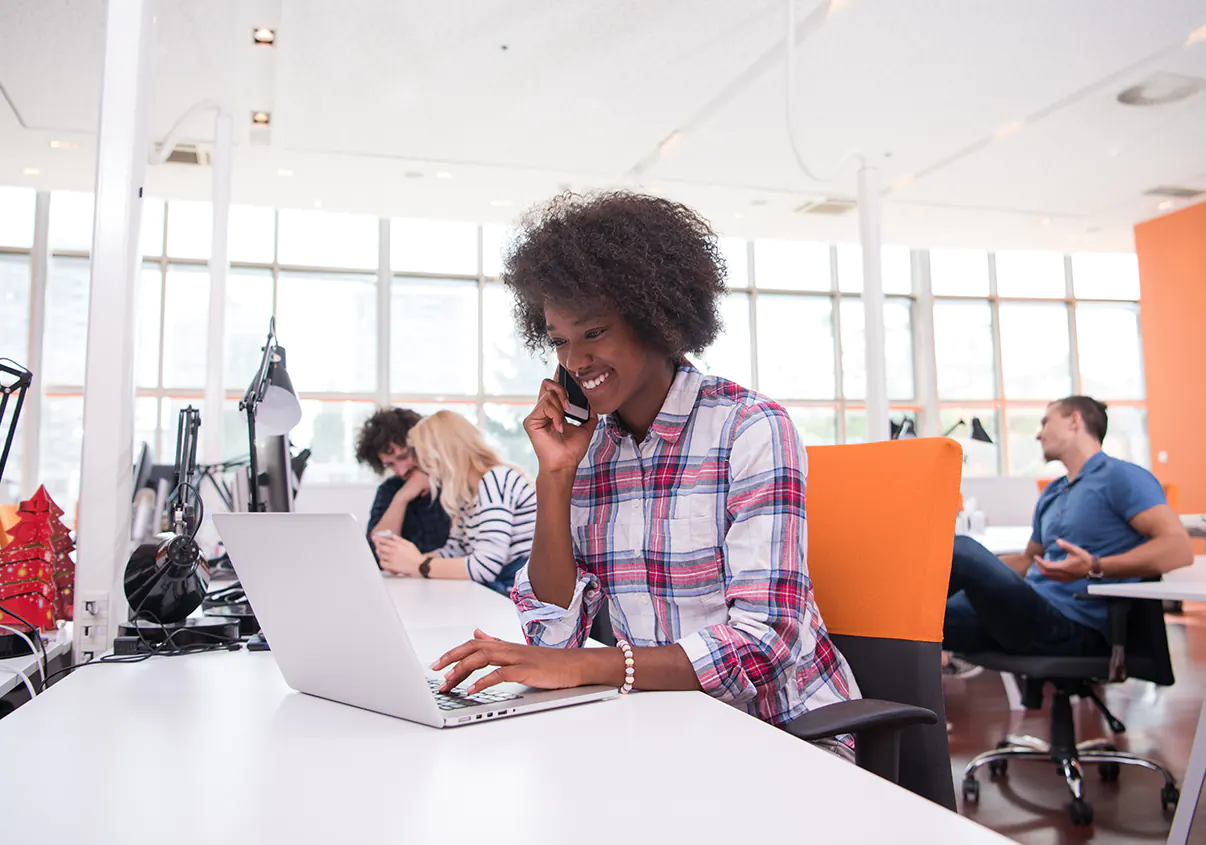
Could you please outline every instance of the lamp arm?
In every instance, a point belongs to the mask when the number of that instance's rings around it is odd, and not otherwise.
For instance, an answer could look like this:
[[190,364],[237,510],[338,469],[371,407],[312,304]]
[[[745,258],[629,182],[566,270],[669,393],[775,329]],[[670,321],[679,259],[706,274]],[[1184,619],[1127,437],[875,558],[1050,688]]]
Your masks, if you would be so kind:
[[32,382],[32,372],[10,359],[0,359],[0,373],[16,377],[14,382],[0,387],[0,423],[3,422],[10,396],[14,394],[17,396],[13,415],[8,425],[8,430],[0,450],[0,480],[2,480],[12,444],[14,440],[26,392]]

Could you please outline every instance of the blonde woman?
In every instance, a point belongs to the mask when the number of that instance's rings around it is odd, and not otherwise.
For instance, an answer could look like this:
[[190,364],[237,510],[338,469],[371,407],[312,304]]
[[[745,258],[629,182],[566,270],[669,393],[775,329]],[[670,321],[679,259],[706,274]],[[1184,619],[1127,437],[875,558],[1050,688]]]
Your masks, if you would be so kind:
[[407,540],[395,537],[378,537],[377,542],[382,568],[398,574],[431,578],[472,579],[506,595],[510,592],[516,572],[527,562],[531,549],[536,513],[536,496],[533,487],[517,469],[503,463],[474,425],[455,412],[441,411],[420,421],[409,431],[408,446],[413,449],[420,470],[428,476],[441,504],[453,521],[447,544],[427,555]]

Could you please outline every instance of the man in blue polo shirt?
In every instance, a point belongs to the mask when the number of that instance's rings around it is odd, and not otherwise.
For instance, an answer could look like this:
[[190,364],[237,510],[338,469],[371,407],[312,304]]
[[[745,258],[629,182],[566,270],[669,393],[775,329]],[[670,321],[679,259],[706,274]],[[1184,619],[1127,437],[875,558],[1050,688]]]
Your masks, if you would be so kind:
[[1063,462],[1068,475],[1051,483],[1041,495],[1034,513],[1032,536],[1024,554],[998,557],[967,536],[956,536],[944,628],[944,649],[955,652],[1002,651],[1008,653],[1059,656],[1095,655],[1108,652],[1108,618],[1106,602],[1075,599],[1092,581],[1117,582],[1158,575],[1193,563],[1190,539],[1155,477],[1140,466],[1110,457],[1101,450],[1108,422],[1105,404],[1084,396],[1072,396],[1049,405],[1038,435],[1046,460]]

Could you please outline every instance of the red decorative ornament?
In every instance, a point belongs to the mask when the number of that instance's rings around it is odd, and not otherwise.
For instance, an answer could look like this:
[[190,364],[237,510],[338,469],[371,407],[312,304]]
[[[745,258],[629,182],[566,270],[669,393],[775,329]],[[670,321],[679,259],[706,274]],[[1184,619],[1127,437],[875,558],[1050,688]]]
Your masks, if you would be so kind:
[[[70,556],[74,548],[67,529],[60,520],[63,512],[53,501],[43,486],[39,488],[29,500],[21,503],[18,513],[18,522],[7,531],[12,541],[0,551],[0,603],[43,630],[53,630],[57,619],[71,620],[73,616],[75,566]],[[0,624],[20,625],[15,618],[0,611]]]

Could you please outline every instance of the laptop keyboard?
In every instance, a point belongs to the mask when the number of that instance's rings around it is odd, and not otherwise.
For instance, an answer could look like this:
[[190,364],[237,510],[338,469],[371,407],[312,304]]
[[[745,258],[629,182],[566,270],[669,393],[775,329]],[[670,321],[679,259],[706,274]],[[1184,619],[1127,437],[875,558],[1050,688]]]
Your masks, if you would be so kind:
[[497,691],[485,691],[470,695],[453,690],[447,693],[439,692],[441,682],[435,679],[428,679],[429,687],[437,703],[439,709],[448,711],[515,700],[523,697],[519,694]]

